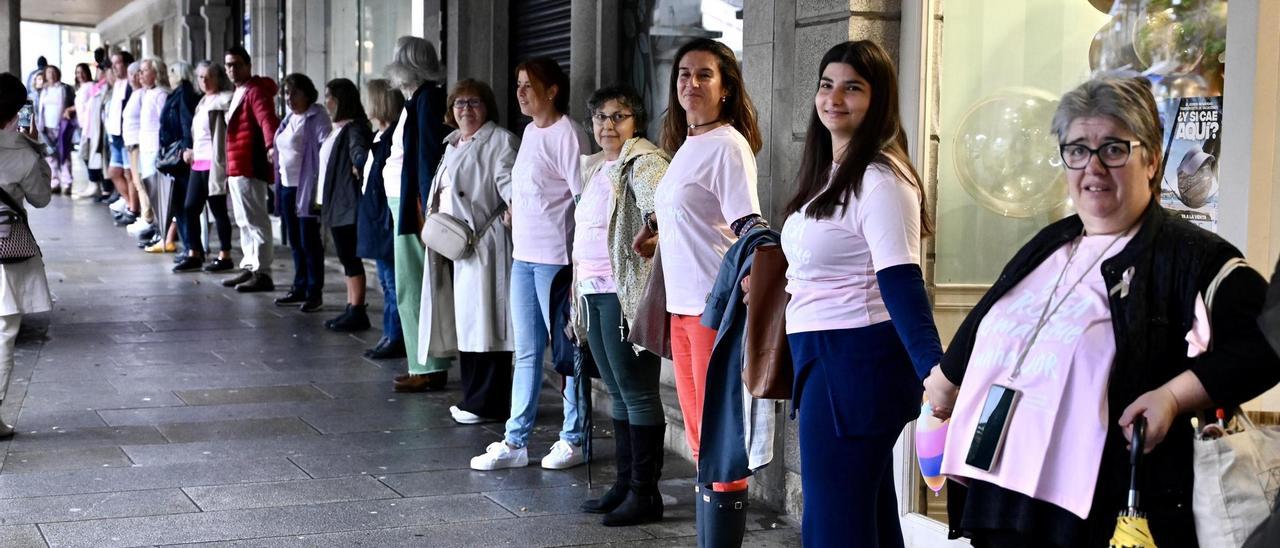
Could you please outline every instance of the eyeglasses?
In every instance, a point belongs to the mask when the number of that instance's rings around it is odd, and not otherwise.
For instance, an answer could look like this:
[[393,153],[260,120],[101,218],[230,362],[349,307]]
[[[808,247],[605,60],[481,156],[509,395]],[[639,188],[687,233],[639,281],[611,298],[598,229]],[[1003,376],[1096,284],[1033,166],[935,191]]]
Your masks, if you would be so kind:
[[602,125],[607,121],[612,121],[615,126],[620,124],[630,118],[634,117],[635,113],[627,113],[620,112],[612,114],[596,113],[592,115],[592,118],[596,124]]
[[1068,169],[1077,170],[1085,169],[1089,163],[1092,156],[1096,155],[1104,166],[1108,168],[1120,168],[1126,164],[1131,154],[1132,147],[1144,146],[1140,141],[1115,141],[1106,143],[1095,149],[1079,144],[1060,144],[1060,155]]
[[454,109],[462,110],[469,107],[476,110],[484,104],[482,100],[475,98],[469,99],[455,99],[452,105]]

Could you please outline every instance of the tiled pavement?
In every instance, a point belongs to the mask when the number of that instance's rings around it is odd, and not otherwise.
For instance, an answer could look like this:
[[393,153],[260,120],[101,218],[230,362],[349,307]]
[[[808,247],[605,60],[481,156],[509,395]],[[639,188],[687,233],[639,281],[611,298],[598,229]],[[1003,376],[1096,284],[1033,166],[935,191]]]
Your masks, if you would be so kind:
[[[230,546],[619,546],[692,546],[691,467],[671,455],[664,477],[668,519],[655,525],[608,529],[575,508],[588,494],[585,467],[557,473],[536,467],[487,473],[467,470],[469,458],[500,437],[501,425],[457,426],[446,411],[459,393],[395,394],[388,388],[403,363],[365,360],[360,355],[380,334],[376,329],[356,335],[332,334],[321,327],[322,320],[337,313],[344,299],[340,273],[330,269],[326,311],[311,315],[272,306],[270,294],[239,295],[222,288],[211,274],[169,274],[170,256],[148,256],[134,249],[125,231],[112,227],[104,207],[57,196],[49,207],[31,215],[46,256],[49,281],[57,299],[53,313],[29,317],[19,342],[14,380],[2,412],[21,432],[12,442],[0,442],[0,546],[101,547],[171,545]],[[747,546],[797,546],[799,534],[772,513],[752,511]],[[531,453],[543,452],[554,439],[559,409],[555,393],[546,390]],[[597,428],[600,462],[609,460],[610,432]],[[279,248],[275,279],[287,282],[288,252]],[[601,463],[593,468],[597,492],[613,470]],[[381,307],[375,291],[371,291],[371,309]]]

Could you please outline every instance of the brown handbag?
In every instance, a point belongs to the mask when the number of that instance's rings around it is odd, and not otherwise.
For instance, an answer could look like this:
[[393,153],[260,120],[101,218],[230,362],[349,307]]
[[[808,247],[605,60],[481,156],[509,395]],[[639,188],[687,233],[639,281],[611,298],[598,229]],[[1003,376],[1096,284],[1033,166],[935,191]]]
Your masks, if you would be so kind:
[[637,345],[663,358],[672,359],[670,327],[670,316],[666,309],[665,282],[659,252],[655,249],[652,269],[639,302],[636,316],[631,323],[627,337],[627,341]]
[[785,292],[787,262],[781,247],[775,244],[767,244],[756,247],[748,286],[749,303],[747,308],[744,382],[749,393],[756,398],[767,399],[792,399],[793,366],[786,333],[785,312],[790,296]]

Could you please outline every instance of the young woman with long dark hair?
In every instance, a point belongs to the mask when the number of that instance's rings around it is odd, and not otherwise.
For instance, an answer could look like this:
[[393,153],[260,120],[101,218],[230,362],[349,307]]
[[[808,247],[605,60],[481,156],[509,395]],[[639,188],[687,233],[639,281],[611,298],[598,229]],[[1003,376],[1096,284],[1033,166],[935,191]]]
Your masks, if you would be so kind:
[[781,246],[788,259],[786,325],[795,371],[794,405],[798,408],[804,506],[803,539],[805,546],[903,546],[891,462],[893,447],[904,426],[918,414],[924,379],[942,355],[920,267],[920,238],[932,232],[918,176],[910,162],[898,109],[897,79],[892,61],[881,47],[870,41],[845,42],[830,49],[822,59],[794,197],[788,202]]

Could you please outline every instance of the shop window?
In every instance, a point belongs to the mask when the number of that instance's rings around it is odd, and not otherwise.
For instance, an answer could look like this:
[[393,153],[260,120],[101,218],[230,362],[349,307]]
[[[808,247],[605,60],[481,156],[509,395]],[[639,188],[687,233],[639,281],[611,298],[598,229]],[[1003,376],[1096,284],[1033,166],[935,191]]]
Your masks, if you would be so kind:
[[422,15],[422,0],[330,0],[328,38],[330,46],[327,70],[330,78],[345,77],[361,86],[370,79],[383,77],[385,67],[392,62],[397,38],[407,35],[421,35],[422,23],[414,24]]

